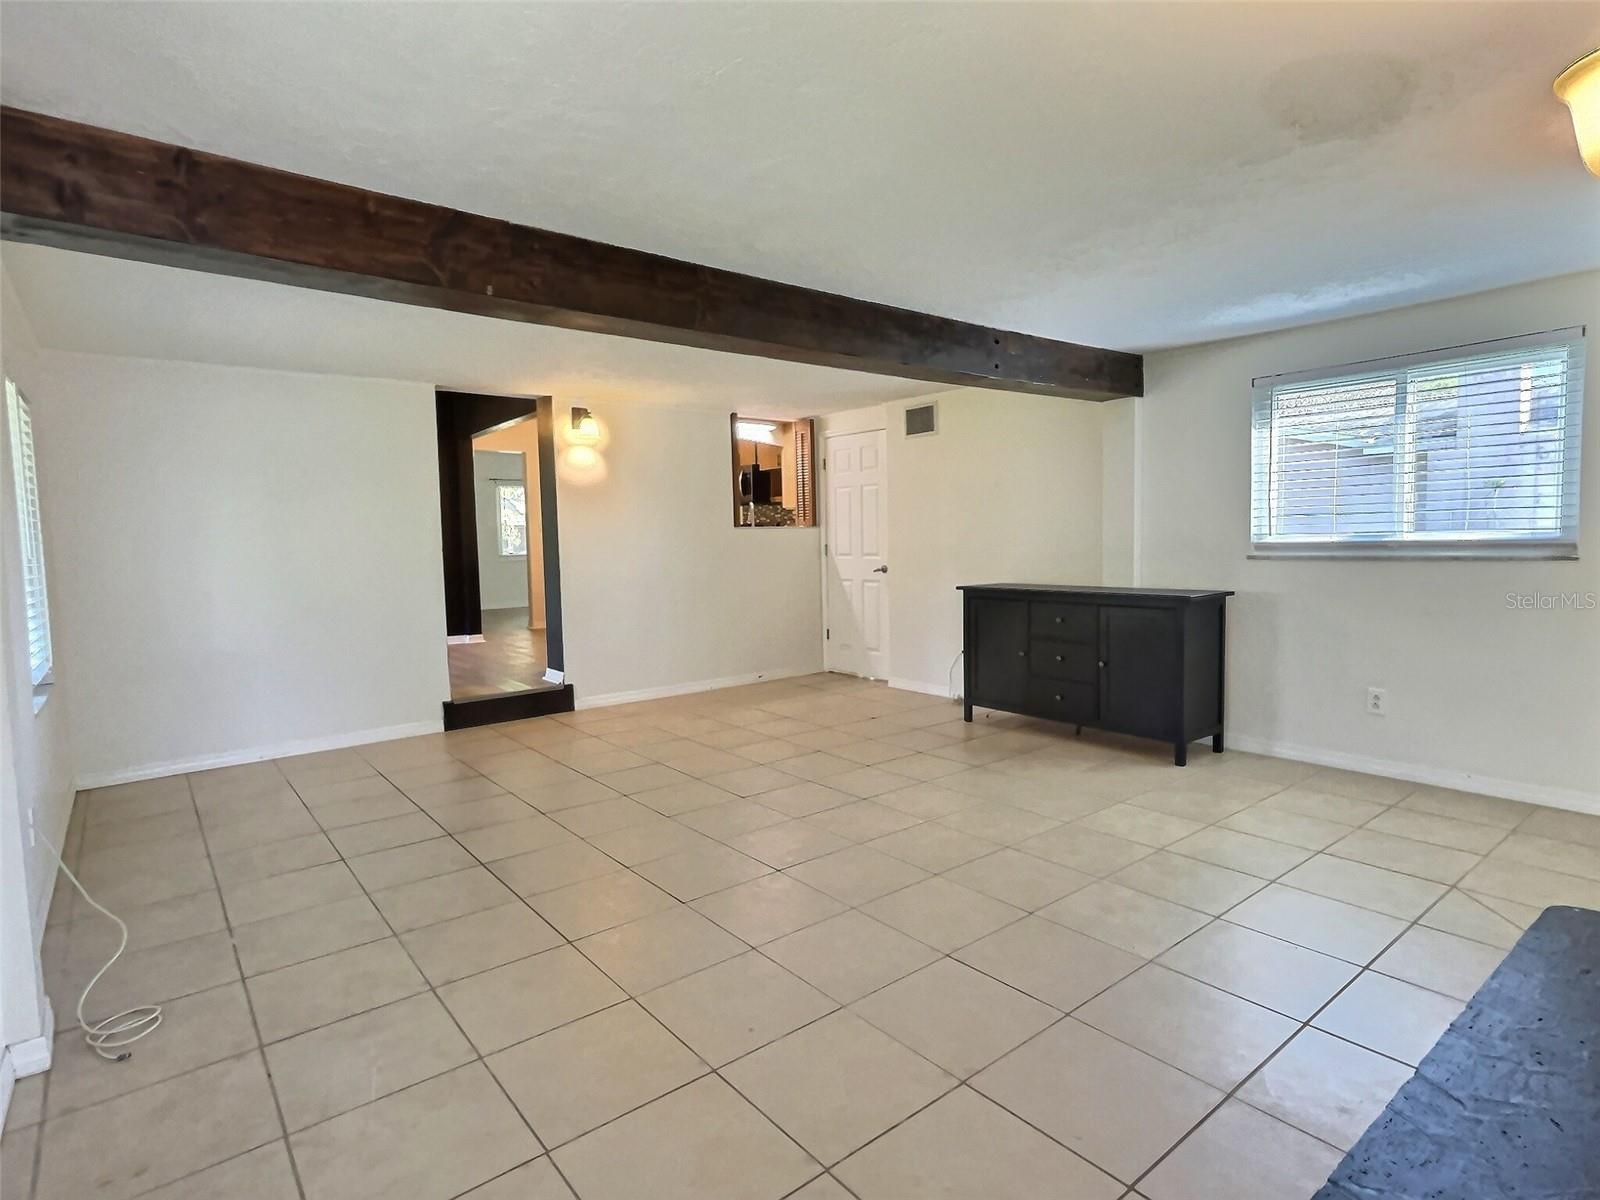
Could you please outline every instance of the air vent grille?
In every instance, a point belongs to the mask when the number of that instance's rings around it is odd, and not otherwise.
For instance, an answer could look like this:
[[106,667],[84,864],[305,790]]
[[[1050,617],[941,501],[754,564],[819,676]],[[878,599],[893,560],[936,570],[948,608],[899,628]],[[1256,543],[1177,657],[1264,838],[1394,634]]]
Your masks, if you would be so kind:
[[905,433],[907,437],[937,433],[937,413],[936,404],[930,403],[905,409]]

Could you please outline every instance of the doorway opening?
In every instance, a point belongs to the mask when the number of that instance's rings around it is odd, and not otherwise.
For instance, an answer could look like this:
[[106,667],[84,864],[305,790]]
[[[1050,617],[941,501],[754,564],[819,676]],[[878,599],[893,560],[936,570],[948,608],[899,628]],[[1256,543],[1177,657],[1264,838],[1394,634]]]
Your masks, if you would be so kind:
[[472,442],[481,633],[448,645],[452,700],[518,692],[547,683],[546,624],[535,421],[530,419],[477,436]]
[[556,515],[554,448],[550,398],[501,397],[441,391],[436,396],[439,449],[447,639],[451,693],[443,708],[447,729],[572,710],[561,643],[559,551]]

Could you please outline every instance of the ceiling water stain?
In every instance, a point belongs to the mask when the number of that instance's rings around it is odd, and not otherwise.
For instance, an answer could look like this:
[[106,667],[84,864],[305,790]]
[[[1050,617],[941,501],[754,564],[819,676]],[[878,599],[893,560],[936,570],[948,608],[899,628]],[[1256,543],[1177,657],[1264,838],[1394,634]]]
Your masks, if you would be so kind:
[[1343,140],[1363,140],[1377,136],[1401,122],[1411,110],[1418,90],[1420,71],[1415,63],[1394,56],[1372,53],[1348,53],[1319,56],[1290,63],[1273,72],[1263,91],[1262,105],[1271,117],[1303,144],[1311,145]]

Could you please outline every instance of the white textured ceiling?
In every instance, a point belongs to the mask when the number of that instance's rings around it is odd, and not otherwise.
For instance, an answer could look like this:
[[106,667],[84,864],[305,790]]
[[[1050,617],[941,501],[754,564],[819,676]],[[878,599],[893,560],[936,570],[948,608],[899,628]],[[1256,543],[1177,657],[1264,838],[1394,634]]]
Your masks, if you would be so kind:
[[1381,309],[1600,265],[1600,183],[1584,172],[1550,80],[1600,39],[1596,3],[574,4],[6,2],[0,9],[0,86],[4,102],[398,194],[911,308],[1116,348],[1144,350]]

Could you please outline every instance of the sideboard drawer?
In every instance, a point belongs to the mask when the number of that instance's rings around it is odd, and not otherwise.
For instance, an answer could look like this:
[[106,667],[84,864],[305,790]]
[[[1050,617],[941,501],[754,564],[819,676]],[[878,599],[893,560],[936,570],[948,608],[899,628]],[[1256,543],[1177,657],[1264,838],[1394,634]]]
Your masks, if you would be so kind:
[[1031,714],[1055,720],[1077,723],[1093,723],[1098,717],[1098,688],[1092,684],[1034,679],[1029,683],[1027,708]]
[[1031,631],[1034,636],[1052,637],[1077,642],[1094,644],[1098,642],[1098,606],[1084,604],[1066,604],[1034,602],[1031,606]]
[[1094,684],[1098,682],[1098,654],[1095,645],[1035,638],[1030,643],[1030,656],[1029,667],[1032,674],[1060,680]]

